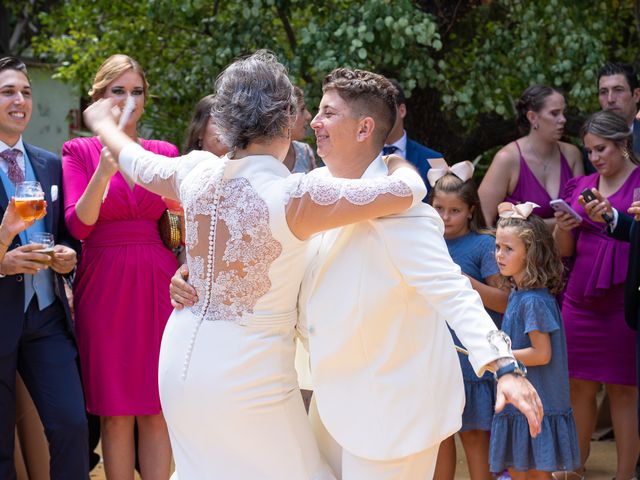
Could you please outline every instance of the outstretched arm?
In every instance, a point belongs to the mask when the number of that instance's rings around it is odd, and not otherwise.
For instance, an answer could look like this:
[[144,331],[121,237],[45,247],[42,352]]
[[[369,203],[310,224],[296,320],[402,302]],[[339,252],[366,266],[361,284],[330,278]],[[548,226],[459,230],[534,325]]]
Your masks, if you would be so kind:
[[292,188],[286,208],[287,222],[293,234],[300,239],[305,239],[316,233],[346,225],[401,212],[420,203],[426,194],[426,187],[416,170],[405,161],[396,158],[389,165],[390,175],[365,179],[347,179],[316,175],[299,176],[297,184]]
[[[481,375],[487,370],[495,370],[505,362],[513,361],[513,356],[502,335],[490,335],[495,341],[489,342],[490,334],[496,327],[484,309],[479,296],[472,288],[450,256],[442,235],[443,227],[441,219],[431,207],[424,205],[407,214],[385,218],[375,223],[383,238],[395,266],[402,273],[404,280],[418,292],[424,299],[453,329],[469,352],[469,359],[477,375]],[[505,402],[511,403],[526,416],[533,436],[539,434],[543,412],[541,402],[535,390],[525,378],[507,374],[498,381],[498,401],[496,408],[503,408]],[[410,216],[415,210],[416,216]]]
[[[101,141],[108,149],[113,158],[117,160],[118,167],[127,176],[150,191],[157,194],[178,201],[178,191],[180,182],[183,176],[190,171],[192,167],[207,155],[201,152],[181,157],[171,158],[146,151],[118,128],[112,111],[113,103],[108,99],[102,99],[89,106],[84,113],[85,121],[95,134],[99,135]],[[218,158],[210,153],[211,158]]]

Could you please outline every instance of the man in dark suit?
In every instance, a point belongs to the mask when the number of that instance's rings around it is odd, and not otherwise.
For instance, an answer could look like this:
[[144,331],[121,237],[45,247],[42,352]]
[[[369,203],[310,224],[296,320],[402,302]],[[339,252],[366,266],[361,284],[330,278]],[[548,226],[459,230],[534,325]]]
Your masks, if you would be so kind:
[[[630,328],[634,330],[639,330],[640,322],[640,228],[637,221],[621,212],[619,212],[615,228],[609,232],[610,236],[619,240],[630,242],[630,252],[627,278],[625,286],[625,319]],[[640,202],[635,202],[633,207],[640,213]],[[639,337],[639,354],[638,359],[640,362],[640,334]],[[638,370],[639,377],[638,382],[640,386],[640,367]]]
[[[613,220],[607,227],[606,232],[613,238],[630,243],[629,261],[624,296],[625,320],[629,327],[637,332],[637,365],[638,383],[640,387],[640,224],[640,201],[634,201],[627,212],[634,217],[625,214],[612,207],[607,199],[598,192],[594,191],[597,200],[584,204],[585,210],[591,219],[596,222],[604,222],[602,213],[607,213]],[[640,401],[639,399],[638,410],[640,419]]]
[[[640,99],[640,87],[637,74],[632,65],[621,63],[607,63],[600,70],[598,74],[598,100],[602,110],[609,110],[624,118],[633,132],[633,149],[636,155],[640,157],[640,121],[636,119],[638,112],[638,103]],[[595,173],[595,169],[585,156],[585,174]]]
[[[54,154],[23,142],[22,135],[31,117],[32,107],[31,86],[25,65],[16,58],[0,58],[0,217],[10,198],[15,195],[16,185],[23,181],[37,181],[41,184],[47,203],[47,215],[14,239],[0,266],[0,476],[3,480],[17,478],[14,467],[15,393],[16,372],[19,372],[33,399],[45,429],[50,451],[50,478],[55,479],[88,479],[88,438],[84,402],[76,358],[77,352],[73,336],[69,307],[65,295],[62,276],[71,272],[76,264],[75,244],[65,229],[62,195],[62,171],[60,159]],[[55,242],[53,259],[37,251],[39,246],[29,245],[29,235],[38,232],[53,233]]]
[[396,105],[396,120],[394,125],[386,140],[383,150],[384,156],[393,153],[401,156],[406,159],[416,167],[428,188],[427,173],[430,167],[428,160],[430,158],[442,158],[442,154],[408,138],[406,131],[404,129],[404,119],[407,113],[406,98],[403,90],[400,84],[396,80],[390,79],[391,83],[396,87],[397,93],[395,97]]

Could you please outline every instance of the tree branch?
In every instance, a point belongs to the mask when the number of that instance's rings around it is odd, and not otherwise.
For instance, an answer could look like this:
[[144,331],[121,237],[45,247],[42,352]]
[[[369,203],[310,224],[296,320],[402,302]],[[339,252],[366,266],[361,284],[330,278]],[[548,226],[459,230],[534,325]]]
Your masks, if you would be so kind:
[[291,47],[292,52],[296,53],[297,49],[297,41],[295,37],[295,33],[290,23],[287,15],[284,9],[280,5],[279,4],[276,9],[279,18],[282,23],[288,40]]

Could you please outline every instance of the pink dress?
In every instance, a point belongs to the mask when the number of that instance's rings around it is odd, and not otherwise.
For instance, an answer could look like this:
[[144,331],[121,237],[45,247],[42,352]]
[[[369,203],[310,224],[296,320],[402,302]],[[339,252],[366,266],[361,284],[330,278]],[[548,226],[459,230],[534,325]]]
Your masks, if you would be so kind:
[[[97,167],[102,146],[96,137],[74,139],[65,143],[62,150],[65,217],[70,234],[82,241],[82,250],[74,285],[75,325],[87,411],[100,416],[153,415],[161,412],[158,388],[158,361],[161,338],[172,309],[169,294],[169,282],[178,265],[175,256],[161,241],[158,229],[158,220],[166,209],[161,197],[135,185],[133,191],[119,172],[112,178],[98,220],[92,227],[82,223],[75,213],[75,206]],[[153,140],[141,140],[142,148],[170,157],[179,155],[177,148],[169,143]]]
[[[554,217],[554,210],[550,207],[549,203],[552,199],[549,194],[530,169],[523,156],[518,143],[515,143],[519,153],[520,165],[520,171],[518,181],[514,190],[511,194],[507,196],[504,200],[515,204],[523,203],[529,201],[541,206],[533,211],[535,214],[545,219]],[[561,177],[560,184],[560,191],[561,193],[565,184],[573,177],[573,173],[564,155],[560,152]]]
[[[569,275],[562,305],[562,312],[566,333],[569,373],[571,378],[626,385],[636,385],[636,355],[635,334],[626,324],[624,318],[624,292],[630,247],[628,243],[611,238],[604,231],[604,224],[591,221],[577,200],[582,190],[599,186],[599,174],[575,178],[568,183],[562,196],[583,218],[582,224],[573,231],[576,241],[573,267]],[[636,168],[622,186],[608,199],[617,210],[625,212],[632,201],[633,189],[640,184],[640,168]]]

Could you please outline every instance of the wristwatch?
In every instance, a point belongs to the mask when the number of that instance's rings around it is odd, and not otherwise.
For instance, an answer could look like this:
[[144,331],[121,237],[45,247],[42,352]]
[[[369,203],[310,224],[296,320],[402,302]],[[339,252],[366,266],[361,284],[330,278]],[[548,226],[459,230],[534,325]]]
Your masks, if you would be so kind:
[[496,380],[498,380],[503,376],[507,374],[512,374],[523,377],[526,377],[527,373],[527,369],[523,363],[519,361],[514,359],[514,360],[498,369],[495,373]]

